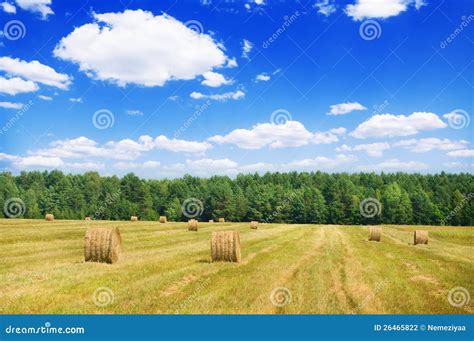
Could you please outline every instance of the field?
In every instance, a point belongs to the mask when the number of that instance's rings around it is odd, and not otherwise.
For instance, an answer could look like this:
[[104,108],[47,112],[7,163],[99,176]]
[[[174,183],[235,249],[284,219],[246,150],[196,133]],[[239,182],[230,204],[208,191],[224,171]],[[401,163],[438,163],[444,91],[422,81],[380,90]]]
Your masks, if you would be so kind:
[[[474,227],[447,227],[383,226],[382,242],[367,241],[368,227],[353,226],[260,224],[258,230],[251,230],[248,223],[200,223],[198,232],[188,231],[185,223],[86,221],[69,221],[11,220],[2,219],[0,223],[0,313],[81,313],[222,314],[352,314],[393,313],[462,314],[474,312],[474,301],[461,296],[463,305],[455,306],[449,300],[460,300],[449,295],[450,290],[457,287],[465,288],[461,294],[474,293]],[[120,227],[123,241],[123,250],[120,261],[114,265],[84,262],[83,249],[84,234],[88,226],[101,226]],[[240,230],[243,256],[241,263],[210,263],[210,235],[213,230]],[[412,245],[415,228],[429,229],[429,245]]]

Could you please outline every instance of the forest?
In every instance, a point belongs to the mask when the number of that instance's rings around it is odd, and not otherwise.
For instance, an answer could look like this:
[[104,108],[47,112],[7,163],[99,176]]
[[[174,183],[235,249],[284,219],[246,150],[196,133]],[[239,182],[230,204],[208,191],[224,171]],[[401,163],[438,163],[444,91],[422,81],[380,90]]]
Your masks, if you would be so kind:
[[[158,220],[160,215],[166,215],[170,221],[185,221],[191,216],[202,221],[224,217],[230,221],[248,221],[255,220],[263,222],[334,224],[386,224],[474,225],[474,175],[465,173],[456,174],[442,173],[430,175],[399,173],[388,174],[364,173],[341,173],[305,172],[275,173],[238,175],[234,178],[219,176],[204,178],[190,176],[174,179],[141,179],[131,172],[123,177],[111,176],[101,176],[95,172],[80,174],[68,174],[55,170],[23,172],[17,176],[7,172],[0,173],[0,200],[5,218],[43,218],[46,213],[53,213],[56,219],[82,219],[86,216],[101,220],[129,220],[131,215],[137,215],[140,220]],[[361,214],[364,200],[375,202],[375,214]],[[7,205],[13,201],[21,202],[21,213],[9,214]]]

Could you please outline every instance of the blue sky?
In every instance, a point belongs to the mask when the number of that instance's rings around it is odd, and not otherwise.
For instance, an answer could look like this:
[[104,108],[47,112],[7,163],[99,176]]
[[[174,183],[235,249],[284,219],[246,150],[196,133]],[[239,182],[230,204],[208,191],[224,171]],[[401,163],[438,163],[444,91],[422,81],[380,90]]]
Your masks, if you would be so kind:
[[277,1],[102,1],[8,0],[0,4],[0,128],[0,168],[16,174],[23,170],[56,169],[77,173],[94,169],[105,175],[122,175],[131,171],[146,177],[176,177],[187,173],[202,176],[272,171],[347,171],[470,172],[474,171],[473,124],[470,120],[473,110],[473,84],[474,2],[465,0],[452,3],[429,0]]

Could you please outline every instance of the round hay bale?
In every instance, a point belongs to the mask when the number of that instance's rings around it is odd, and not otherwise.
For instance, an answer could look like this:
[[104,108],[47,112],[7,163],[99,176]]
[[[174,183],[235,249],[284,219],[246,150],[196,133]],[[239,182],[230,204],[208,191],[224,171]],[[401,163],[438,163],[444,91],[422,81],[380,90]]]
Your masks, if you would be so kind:
[[214,223],[214,220],[210,219],[212,220],[209,220],[209,222],[210,224]]
[[54,221],[54,215],[52,214],[46,214],[45,216],[45,220],[48,221]]
[[86,221],[90,221],[92,219],[88,216],[86,217],[85,218]]
[[118,228],[98,228],[92,228],[86,231],[84,243],[84,256],[86,262],[100,262],[112,264],[118,261],[121,251],[121,236]]
[[191,231],[198,231],[198,221],[195,219],[190,219],[188,222],[188,230]]
[[167,217],[165,216],[160,216],[159,221],[161,223],[167,223]]
[[221,217],[218,219],[219,224],[220,223],[224,223],[225,222],[225,218]]
[[241,254],[240,235],[238,231],[220,231],[218,232],[213,232],[211,239],[211,255],[212,261],[241,262]]
[[256,221],[251,221],[250,226],[251,229],[257,229],[258,227],[258,222]]
[[415,230],[414,233],[414,245],[421,244],[428,244],[428,231],[426,230]]
[[382,228],[378,227],[369,227],[369,235],[368,240],[371,241],[375,241],[380,242],[381,238],[382,230]]
[[138,221],[138,217],[136,216],[131,216],[130,221],[134,222]]

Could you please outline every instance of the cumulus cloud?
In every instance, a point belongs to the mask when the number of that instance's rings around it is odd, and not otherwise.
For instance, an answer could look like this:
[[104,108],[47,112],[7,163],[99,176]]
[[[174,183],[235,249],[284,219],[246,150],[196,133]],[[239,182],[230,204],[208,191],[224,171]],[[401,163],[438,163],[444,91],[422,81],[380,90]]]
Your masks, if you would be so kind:
[[353,111],[357,111],[366,110],[367,108],[359,103],[357,102],[345,102],[347,103],[343,103],[332,105],[330,107],[330,111],[326,114],[329,115],[342,115],[347,114]]
[[446,151],[451,150],[464,149],[470,142],[463,140],[455,141],[445,138],[446,139],[432,138],[424,138],[422,139],[418,139],[402,140],[394,144],[394,146],[399,146],[407,149],[413,152],[420,153],[428,152],[434,150],[441,150]]
[[[307,130],[302,123],[295,121],[288,121],[283,124],[267,123],[261,123],[256,125],[250,129],[236,129],[224,136],[218,135],[208,138],[209,141],[220,144],[233,144],[244,149],[260,149],[267,146],[272,148],[297,147],[312,144],[327,144],[339,141],[338,140],[337,134],[333,132],[320,132],[312,133]],[[340,134],[343,131],[339,129],[335,131]]]
[[474,157],[474,149],[464,149],[460,150],[457,150],[449,152],[448,153],[447,155],[453,157],[465,157],[470,158]]
[[253,48],[253,43],[246,39],[244,39],[242,43],[242,57],[248,59],[249,59],[249,55],[251,51]]
[[39,13],[40,14],[42,19],[47,19],[48,16],[54,14],[53,10],[51,8],[52,0],[15,0],[18,7],[19,6],[21,9],[35,13]]
[[0,4],[1,7],[4,12],[10,14],[16,14],[16,7],[10,3],[5,1]]
[[336,148],[336,151],[342,151],[340,152],[349,151],[362,151],[366,152],[368,156],[375,157],[380,157],[382,156],[384,151],[390,148],[390,145],[385,142],[383,143],[359,144],[359,145],[352,146],[352,147],[345,144],[340,147]]
[[21,93],[35,92],[40,89],[37,84],[31,81],[24,80],[18,77],[6,78],[0,76],[0,93],[11,95],[15,95]]
[[210,71],[215,67],[225,66],[229,61],[223,50],[222,45],[216,42],[210,35],[196,32],[189,28],[179,21],[166,14],[155,16],[150,12],[141,10],[127,10],[121,13],[107,13],[101,14],[93,13],[94,22],[80,26],[67,36],[61,39],[60,43],[54,48],[54,55],[59,58],[73,62],[79,65],[80,70],[93,78],[112,82],[120,86],[135,84],[148,87],[162,86],[169,80],[191,80]]
[[268,81],[272,78],[268,75],[269,74],[263,73],[257,75],[255,80],[256,82],[261,81]]
[[0,106],[1,108],[10,109],[19,109],[23,108],[24,104],[22,103],[3,102],[2,102],[0,102]]
[[355,4],[350,4],[346,6],[345,10],[346,14],[354,20],[358,21],[370,18],[378,18],[383,19],[398,15],[406,11],[409,5],[413,3],[417,9],[421,7],[420,3],[423,1],[417,0],[415,4],[415,0],[356,0]]
[[30,62],[25,61],[17,58],[4,57],[0,57],[0,70],[12,76],[18,76],[31,81],[59,88],[60,89],[67,90],[71,82],[71,78],[67,75],[56,72],[54,69],[35,60]]
[[237,100],[245,97],[245,93],[240,90],[239,90],[232,92],[228,92],[221,94],[216,94],[206,95],[199,92],[193,91],[190,95],[191,98],[199,100],[200,99],[209,99],[217,101]]
[[363,139],[371,137],[384,137],[405,136],[414,135],[421,131],[425,131],[443,128],[447,126],[436,114],[427,112],[415,112],[408,116],[387,114],[375,115],[356,127],[356,129],[350,134],[354,137]]
[[52,99],[52,97],[43,95],[38,95],[38,99],[39,98],[46,101],[51,101]]
[[218,87],[222,85],[228,85],[233,83],[232,80],[229,80],[225,78],[222,74],[210,71],[207,72],[203,74],[204,79],[201,84],[211,87]]
[[318,0],[312,7],[316,8],[318,13],[323,15],[327,17],[328,16],[329,16],[336,11],[336,7],[334,3],[334,1],[326,0]]
[[390,159],[374,165],[368,165],[357,167],[363,171],[391,171],[389,172],[398,171],[402,171],[411,172],[423,170],[430,168],[428,165],[422,162],[414,161],[402,161],[398,159]]

